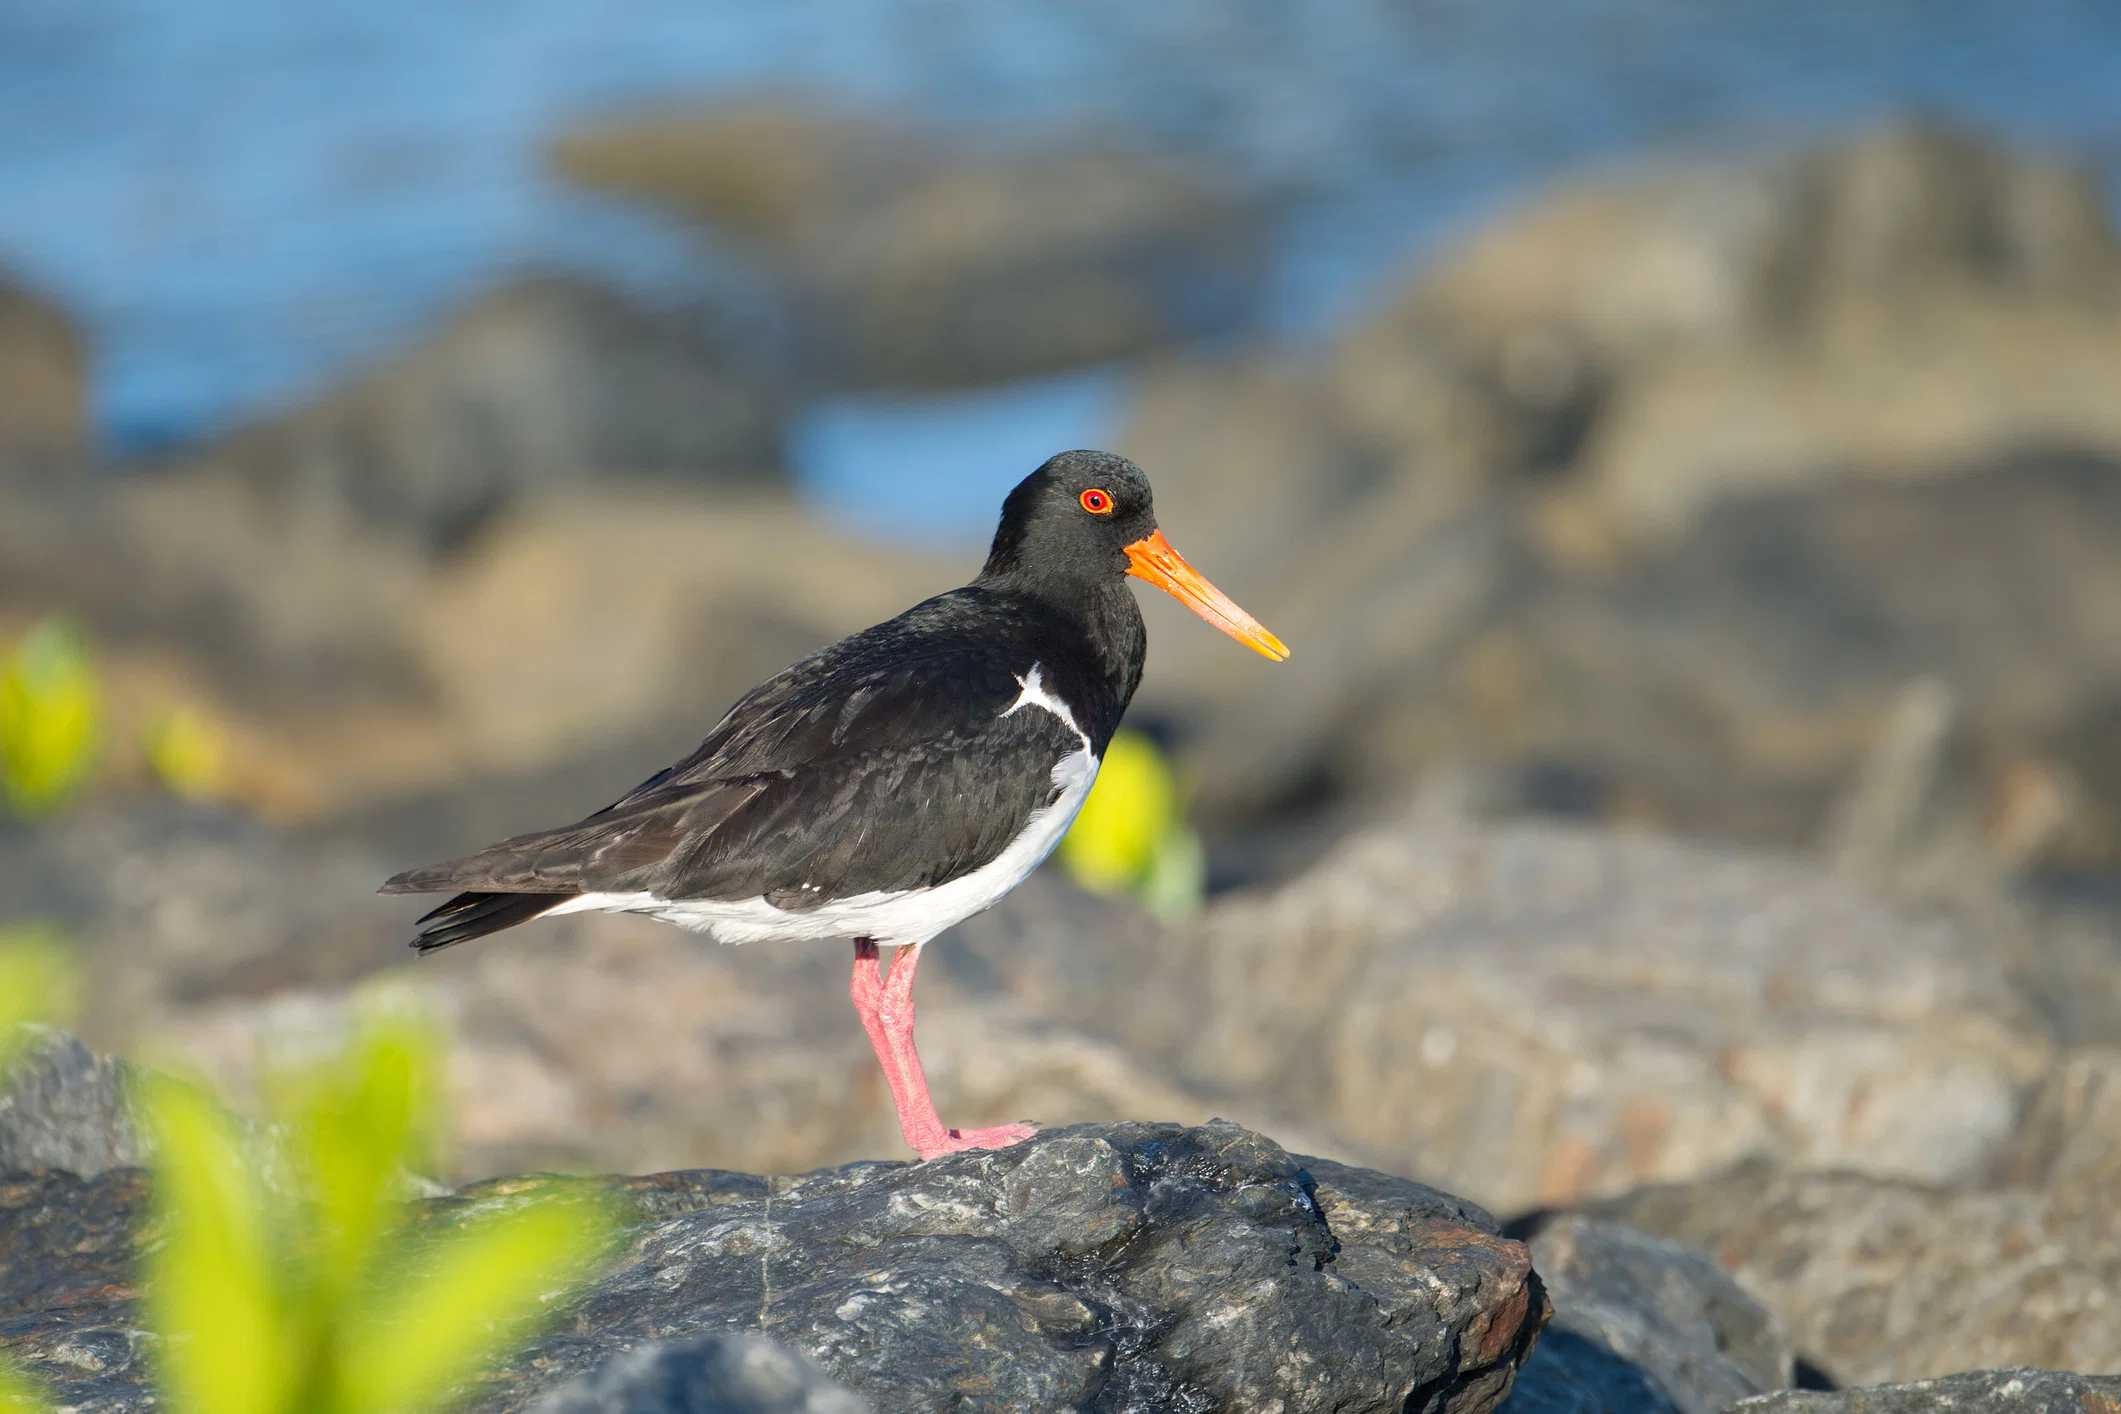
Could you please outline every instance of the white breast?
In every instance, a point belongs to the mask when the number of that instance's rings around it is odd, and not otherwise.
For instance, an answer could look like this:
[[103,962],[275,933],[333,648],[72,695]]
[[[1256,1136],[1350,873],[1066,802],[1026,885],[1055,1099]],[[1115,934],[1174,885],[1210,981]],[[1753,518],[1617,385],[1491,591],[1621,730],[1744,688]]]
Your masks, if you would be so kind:
[[667,900],[648,893],[580,895],[549,910],[549,915],[587,911],[637,912],[708,935],[722,943],[866,937],[886,946],[917,944],[990,907],[1022,882],[1051,853],[1076,817],[1096,777],[1101,762],[1064,702],[1045,689],[1039,664],[1018,678],[1021,694],[999,715],[1006,717],[1029,707],[1047,711],[1059,718],[1079,738],[1082,748],[1061,758],[1051,770],[1057,798],[1031,815],[1022,830],[992,861],[969,873],[929,889],[869,892],[827,902],[814,909],[796,912],[779,909],[762,898],[734,901]]

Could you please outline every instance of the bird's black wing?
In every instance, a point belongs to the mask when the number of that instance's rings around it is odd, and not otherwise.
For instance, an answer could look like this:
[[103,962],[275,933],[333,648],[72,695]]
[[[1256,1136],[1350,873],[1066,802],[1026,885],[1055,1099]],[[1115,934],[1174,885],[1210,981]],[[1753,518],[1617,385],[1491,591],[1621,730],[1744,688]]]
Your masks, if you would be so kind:
[[796,910],[846,895],[945,883],[991,860],[1055,794],[1052,767],[1084,741],[1054,713],[1029,705],[1012,712],[1038,645],[947,632],[951,615],[915,612],[838,643],[772,678],[737,704],[694,753],[597,814],[569,826],[518,837],[463,859],[399,875],[384,886],[386,892],[471,891],[560,895],[645,892],[666,899],[766,899]]

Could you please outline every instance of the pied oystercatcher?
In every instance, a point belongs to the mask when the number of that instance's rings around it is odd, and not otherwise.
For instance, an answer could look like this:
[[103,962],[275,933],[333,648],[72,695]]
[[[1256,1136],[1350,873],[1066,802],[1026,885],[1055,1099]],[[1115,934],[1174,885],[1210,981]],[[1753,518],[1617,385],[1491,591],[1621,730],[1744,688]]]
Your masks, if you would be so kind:
[[[890,1087],[906,1143],[921,1157],[1015,1143],[1034,1131],[1021,1123],[965,1131],[944,1126],[931,1099],[914,1041],[913,978],[924,943],[1010,892],[1053,850],[1081,806],[1144,668],[1146,628],[1123,578],[1132,575],[1166,590],[1210,624],[1277,662],[1289,656],[1282,642],[1194,570],[1157,529],[1147,477],[1127,458],[1077,450],[1053,457],[1008,494],[987,561],[974,580],[808,656],[743,696],[693,753],[581,822],[510,839],[462,859],[400,873],[381,886],[384,893],[463,891],[420,919],[412,946],[424,953],[543,917],[590,910],[642,913],[731,943],[828,938],[853,942],[852,1000]],[[899,949],[887,973],[878,949]]]

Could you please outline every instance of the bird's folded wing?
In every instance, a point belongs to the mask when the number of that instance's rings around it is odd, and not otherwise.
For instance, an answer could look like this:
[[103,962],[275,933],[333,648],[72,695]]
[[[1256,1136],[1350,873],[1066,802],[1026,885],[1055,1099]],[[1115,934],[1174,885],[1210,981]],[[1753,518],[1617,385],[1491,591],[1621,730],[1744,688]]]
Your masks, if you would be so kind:
[[697,848],[768,787],[767,777],[706,782],[632,797],[620,805],[571,825],[517,836],[460,859],[406,871],[388,879],[379,891],[392,894],[469,890],[500,893],[573,893],[617,887],[679,853]]
[[1011,710],[1025,687],[1006,661],[976,647],[902,641],[887,625],[857,636],[761,685],[737,704],[691,756],[650,778],[618,802],[574,825],[518,837],[466,858],[401,874],[384,885],[384,892],[645,893],[668,899],[766,899],[798,909],[852,893],[930,886],[958,876],[992,859],[1055,794],[1053,767],[1086,744],[1073,727],[1047,709]]

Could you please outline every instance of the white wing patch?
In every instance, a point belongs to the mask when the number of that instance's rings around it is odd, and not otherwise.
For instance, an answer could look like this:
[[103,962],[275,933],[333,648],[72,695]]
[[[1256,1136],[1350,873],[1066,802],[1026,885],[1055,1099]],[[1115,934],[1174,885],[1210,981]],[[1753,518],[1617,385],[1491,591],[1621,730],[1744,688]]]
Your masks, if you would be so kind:
[[1080,740],[1082,748],[1061,758],[1051,770],[1057,797],[1029,817],[1023,829],[993,860],[971,872],[932,888],[870,892],[827,901],[801,913],[782,910],[760,898],[733,901],[671,900],[647,893],[580,894],[547,911],[547,916],[586,911],[632,912],[650,916],[732,944],[759,941],[868,937],[885,947],[921,943],[991,906],[1022,882],[1055,848],[1085,801],[1101,763],[1064,702],[1043,687],[1041,665],[1035,664],[1018,679],[1021,694],[998,716],[1007,717],[1026,707],[1037,707],[1058,717]]
[[[999,715],[1005,718],[1028,706],[1034,706],[1044,709],[1061,720],[1081,740],[1084,753],[1091,751],[1090,740],[1077,724],[1066,704],[1047,690],[1042,683],[1042,665],[1034,663],[1028,673],[1017,677],[1021,690],[1019,696]],[[1056,767],[1056,784],[1060,784]]]

